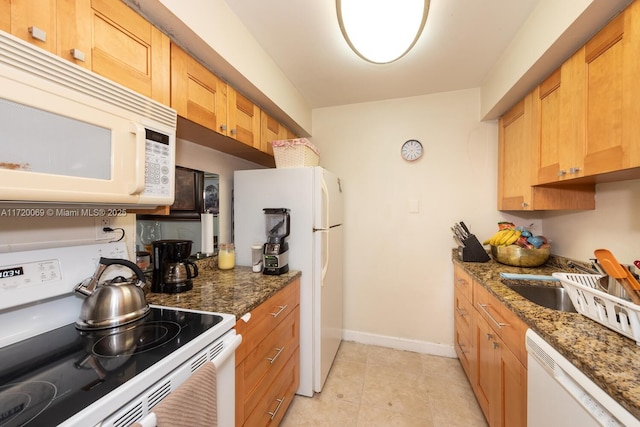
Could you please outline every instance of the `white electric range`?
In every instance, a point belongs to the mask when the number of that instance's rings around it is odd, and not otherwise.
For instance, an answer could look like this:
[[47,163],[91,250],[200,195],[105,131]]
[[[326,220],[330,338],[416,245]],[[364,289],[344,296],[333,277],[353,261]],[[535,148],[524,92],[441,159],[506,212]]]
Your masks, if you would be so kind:
[[[234,333],[235,315],[182,310],[167,307],[152,306],[149,314],[142,319],[122,327],[96,331],[80,331],[74,326],[84,297],[73,293],[74,286],[93,274],[101,257],[128,259],[126,247],[122,242],[17,252],[0,255],[0,426],[128,426],[140,420],[153,420],[153,407],[178,387],[208,361],[216,366],[218,424],[222,427],[234,425],[235,350],[242,339]],[[117,271],[104,274],[104,279],[122,273]],[[122,341],[132,343],[123,351]]]

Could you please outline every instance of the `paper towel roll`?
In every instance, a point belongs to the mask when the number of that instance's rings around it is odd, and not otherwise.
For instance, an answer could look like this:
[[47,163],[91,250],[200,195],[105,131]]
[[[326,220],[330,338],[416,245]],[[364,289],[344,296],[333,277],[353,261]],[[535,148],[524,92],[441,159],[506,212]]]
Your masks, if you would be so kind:
[[201,252],[205,254],[214,254],[214,218],[213,214],[209,213],[201,214]]

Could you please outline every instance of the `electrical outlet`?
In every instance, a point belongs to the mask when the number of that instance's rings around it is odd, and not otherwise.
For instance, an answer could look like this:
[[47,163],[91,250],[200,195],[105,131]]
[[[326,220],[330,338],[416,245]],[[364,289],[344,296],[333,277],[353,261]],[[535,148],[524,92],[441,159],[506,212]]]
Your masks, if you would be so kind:
[[95,217],[95,222],[96,240],[106,240],[112,237],[111,233],[113,233],[102,230],[106,227],[111,227],[111,223],[110,218],[106,217]]

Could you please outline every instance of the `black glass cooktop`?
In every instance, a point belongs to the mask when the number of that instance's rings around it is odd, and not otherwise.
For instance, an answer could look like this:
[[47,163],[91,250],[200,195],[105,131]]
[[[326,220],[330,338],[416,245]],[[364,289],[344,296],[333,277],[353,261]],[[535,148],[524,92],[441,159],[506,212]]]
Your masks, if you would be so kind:
[[120,386],[221,321],[222,317],[212,314],[196,313],[153,307],[145,318],[119,328],[89,332],[79,331],[71,324],[0,349],[0,426],[50,426],[59,424]]

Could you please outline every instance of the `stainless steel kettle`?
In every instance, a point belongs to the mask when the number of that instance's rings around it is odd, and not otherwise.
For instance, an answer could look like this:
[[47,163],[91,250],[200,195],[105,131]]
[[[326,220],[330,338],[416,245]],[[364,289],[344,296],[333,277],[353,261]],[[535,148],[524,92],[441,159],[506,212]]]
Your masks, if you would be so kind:
[[[76,286],[74,290],[87,297],[83,302],[79,318],[76,322],[76,328],[83,330],[103,329],[115,327],[135,321],[143,317],[150,311],[142,288],[145,283],[144,273],[137,265],[125,259],[107,258],[101,257],[96,271],[92,276]],[[126,279],[121,276],[100,283],[99,280],[105,270],[112,265],[121,265],[129,268],[136,274],[137,279]]]

